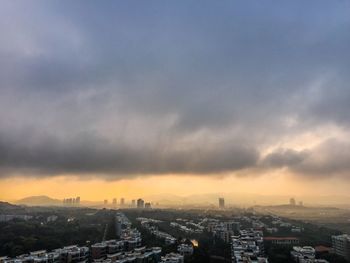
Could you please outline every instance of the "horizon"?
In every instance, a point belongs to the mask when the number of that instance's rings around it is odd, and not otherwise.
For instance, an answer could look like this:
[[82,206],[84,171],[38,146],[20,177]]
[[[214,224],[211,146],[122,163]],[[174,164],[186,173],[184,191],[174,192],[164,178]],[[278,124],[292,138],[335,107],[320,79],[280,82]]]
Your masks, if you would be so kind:
[[265,196],[340,196],[346,203],[350,187],[350,90],[348,86],[350,62],[350,3],[343,1],[336,2],[318,1],[294,1],[289,3],[232,1],[191,1],[112,2],[20,1],[7,0],[0,2],[0,76],[2,83],[0,87],[0,200],[14,201],[27,196],[46,195],[62,199],[71,195],[82,196],[86,200],[100,200],[123,197],[127,198],[165,193],[183,196],[219,193],[259,194]]
[[[350,199],[350,195],[326,195],[322,196],[308,195],[293,196],[283,195],[270,195],[226,192],[224,193],[208,193],[185,195],[178,195],[162,193],[150,195],[138,196],[121,196],[105,197],[103,200],[99,199],[95,200],[87,199],[82,196],[76,196],[72,195],[66,196],[62,199],[51,195],[36,195],[28,196],[15,200],[4,200],[13,204],[33,206],[37,205],[42,206],[61,205],[66,206],[63,201],[66,199],[79,198],[79,204],[86,207],[93,206],[118,207],[128,207],[132,202],[140,198],[147,202],[151,203],[157,207],[167,208],[186,207],[198,207],[212,206],[217,207],[218,199],[223,198],[227,207],[241,207],[246,208],[256,206],[271,206],[290,205],[290,200],[293,199],[296,201],[296,206],[311,207],[333,207],[343,209],[350,209],[349,201]],[[124,206],[119,203],[122,198],[126,205]],[[113,199],[117,200],[117,204],[113,204]],[[107,200],[107,204],[103,203]]]

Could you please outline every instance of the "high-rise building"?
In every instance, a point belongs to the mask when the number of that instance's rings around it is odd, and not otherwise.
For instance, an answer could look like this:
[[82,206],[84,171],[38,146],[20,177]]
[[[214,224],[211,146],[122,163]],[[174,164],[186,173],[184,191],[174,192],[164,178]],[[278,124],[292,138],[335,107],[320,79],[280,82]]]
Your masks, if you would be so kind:
[[122,198],[120,200],[120,206],[124,206],[125,204],[125,200],[126,199]]
[[108,204],[108,200],[106,198],[104,201],[104,205],[107,205]]
[[350,235],[344,234],[343,235],[333,236],[332,237],[332,244],[334,251],[334,253],[343,257],[347,260],[350,260]]
[[113,206],[116,206],[117,204],[117,199],[115,198],[113,198],[112,202]]
[[76,206],[80,205],[80,197],[75,197],[77,198],[64,198],[63,201],[63,205],[66,206]]
[[224,198],[219,198],[219,207],[220,209],[224,209],[225,207],[225,202]]
[[133,199],[131,203],[132,208],[133,207],[136,207],[136,200]]
[[137,202],[137,208],[144,208],[144,200],[142,199],[138,199]]
[[145,203],[145,207],[146,209],[150,209],[151,208],[151,204],[152,203],[149,202]]
[[291,206],[295,206],[296,204],[295,198],[290,198],[290,201],[289,202]]

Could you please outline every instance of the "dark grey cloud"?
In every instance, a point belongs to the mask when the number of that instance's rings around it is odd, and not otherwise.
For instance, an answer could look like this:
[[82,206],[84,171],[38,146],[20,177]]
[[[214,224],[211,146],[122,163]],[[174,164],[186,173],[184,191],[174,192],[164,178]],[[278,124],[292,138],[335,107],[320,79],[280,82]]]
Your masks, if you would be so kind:
[[279,149],[267,155],[262,161],[263,167],[276,168],[287,168],[291,171],[301,175],[317,177],[321,176],[322,177],[338,175],[348,177],[350,173],[350,143],[347,141],[338,140],[333,138],[334,139],[329,139],[310,149],[299,151],[291,149]]
[[301,163],[308,157],[310,153],[306,150],[302,151],[298,151],[291,149],[279,149],[267,155],[263,160],[263,166],[272,167],[277,168],[292,167]]
[[[258,167],[262,164],[271,169],[288,167],[296,173],[310,173],[315,165],[306,166],[314,155],[312,148],[299,153],[296,149],[278,150],[265,158],[261,153],[293,138],[331,126],[349,134],[350,64],[350,4],[346,2],[312,1],[294,1],[290,3],[231,1],[177,1],[172,3],[160,1],[119,3],[113,1],[97,4],[93,1],[76,2],[48,1],[30,2],[2,1],[0,11],[0,156],[0,167],[3,176],[14,173],[30,175],[71,174],[100,174],[117,178],[143,174],[182,173],[214,174]],[[319,148],[325,156],[331,152],[331,147]],[[334,168],[332,174],[343,173]]]
[[317,176],[326,176],[339,175],[348,177],[350,174],[350,143],[347,141],[341,141],[334,139],[330,139],[315,147],[312,151],[307,157],[304,161],[294,167],[291,167],[294,171],[300,174],[307,174]]
[[[189,147],[185,146],[180,147],[168,146],[147,148],[136,146],[132,148],[122,142],[112,143],[104,138],[100,138],[93,134],[80,134],[73,138],[62,140],[42,134],[38,137],[36,133],[32,134],[28,131],[23,134],[17,134],[12,136],[0,134],[0,169],[2,177],[14,174],[18,176],[18,172],[25,174],[35,174],[39,176],[53,175],[70,173],[84,175],[94,175],[99,174],[106,177],[117,178],[147,174],[161,174],[184,173],[200,174],[217,173],[222,173],[244,169],[255,165],[259,157],[255,149],[244,146],[240,146],[236,143],[217,146],[209,145]],[[26,136],[21,141],[21,136]]]

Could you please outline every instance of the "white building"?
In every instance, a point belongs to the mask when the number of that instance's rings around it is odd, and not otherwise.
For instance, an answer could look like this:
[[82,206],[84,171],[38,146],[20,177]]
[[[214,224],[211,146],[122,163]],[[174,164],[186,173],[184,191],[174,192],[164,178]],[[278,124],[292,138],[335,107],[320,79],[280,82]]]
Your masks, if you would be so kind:
[[162,257],[160,263],[184,263],[184,256],[176,253],[170,253],[166,255],[167,256]]
[[295,262],[299,263],[303,263],[314,262],[315,258],[315,250],[313,247],[309,246],[300,247],[298,246],[294,246],[292,252],[291,250],[291,255]]
[[232,260],[233,263],[249,262],[260,263],[266,263],[269,261],[264,256],[264,250],[263,235],[261,231],[247,230],[240,231],[238,236],[232,236],[232,246],[231,250]]

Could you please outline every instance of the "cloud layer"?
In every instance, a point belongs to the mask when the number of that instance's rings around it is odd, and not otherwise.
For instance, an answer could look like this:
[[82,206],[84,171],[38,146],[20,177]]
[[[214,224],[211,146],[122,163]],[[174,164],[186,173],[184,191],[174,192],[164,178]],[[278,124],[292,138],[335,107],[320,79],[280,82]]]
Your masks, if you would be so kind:
[[[343,176],[349,175],[350,141],[345,138],[349,135],[350,115],[350,71],[350,4],[346,2],[308,1],[295,1],[286,5],[273,2],[219,1],[178,1],[171,3],[162,1],[117,3],[112,1],[98,4],[93,1],[75,2],[38,2],[2,1],[0,11],[0,92],[0,174],[4,177],[14,174],[29,176],[47,176],[61,174],[95,175],[110,178],[122,178],[145,174],[200,174],[211,175],[248,170],[254,173],[255,168],[274,169],[286,169],[300,175],[322,176],[326,175]],[[294,147],[288,143],[291,138],[301,138],[306,134],[313,134],[317,143],[312,146]],[[330,127],[343,135],[328,134]]]

